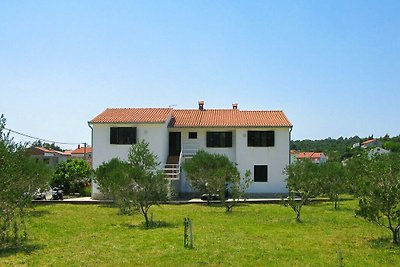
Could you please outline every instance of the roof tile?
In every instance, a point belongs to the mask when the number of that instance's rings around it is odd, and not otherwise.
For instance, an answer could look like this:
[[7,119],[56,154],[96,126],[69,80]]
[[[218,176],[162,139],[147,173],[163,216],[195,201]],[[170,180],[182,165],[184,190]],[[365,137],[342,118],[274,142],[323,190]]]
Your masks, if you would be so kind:
[[94,118],[90,123],[147,123],[152,122],[161,123],[166,121],[172,111],[172,118],[169,123],[169,127],[244,127],[289,127],[293,126],[282,111],[243,111],[236,109],[217,109],[201,110],[195,109],[179,110],[173,110],[169,108],[118,108],[116,109],[108,109],[103,112]]
[[167,119],[172,110],[171,108],[108,108],[89,122],[94,123],[161,123],[166,122]]
[[211,110],[174,110],[173,113],[174,120],[170,124],[171,127],[291,127],[292,125],[282,111],[242,111],[235,109],[213,109]]

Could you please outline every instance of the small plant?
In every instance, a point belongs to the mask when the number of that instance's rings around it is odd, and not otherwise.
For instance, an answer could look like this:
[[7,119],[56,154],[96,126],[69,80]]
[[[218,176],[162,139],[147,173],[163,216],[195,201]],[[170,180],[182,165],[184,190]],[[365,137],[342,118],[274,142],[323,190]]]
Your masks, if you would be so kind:
[[337,255],[339,266],[339,267],[343,267],[344,265],[344,259],[343,254],[341,249],[340,247],[337,253]]

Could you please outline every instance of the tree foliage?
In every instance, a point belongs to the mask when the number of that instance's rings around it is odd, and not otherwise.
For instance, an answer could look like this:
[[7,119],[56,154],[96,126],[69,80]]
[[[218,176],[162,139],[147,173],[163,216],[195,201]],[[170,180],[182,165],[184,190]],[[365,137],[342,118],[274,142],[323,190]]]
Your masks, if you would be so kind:
[[316,176],[320,178],[319,184],[320,189],[320,193],[327,195],[332,202],[335,209],[339,207],[340,194],[348,192],[348,185],[347,178],[344,168],[341,163],[337,162],[328,162],[318,166],[316,170],[319,174]]
[[30,207],[33,193],[39,188],[44,188],[51,175],[51,170],[43,163],[30,158],[27,153],[24,145],[15,143],[4,130],[6,121],[2,114],[0,120],[0,244],[15,244],[19,241],[24,239],[27,235],[25,226],[26,208]]
[[140,140],[137,144],[133,144],[130,149],[127,162],[115,158],[99,166],[96,171],[96,180],[102,192],[110,195],[114,198],[115,202],[119,208],[121,213],[130,214],[134,211],[139,211],[144,217],[146,226],[150,225],[148,213],[152,206],[168,200],[168,182],[163,171],[159,170],[159,163],[156,156],[149,150],[147,142]]
[[233,207],[237,204],[239,203],[240,199],[244,198],[247,190],[252,183],[253,183],[253,179],[251,177],[251,173],[248,169],[245,173],[244,177],[240,177],[240,172],[236,172],[232,175],[229,183],[228,184],[228,198],[230,199],[225,200],[225,198],[220,198],[226,208],[227,213],[228,212],[232,211]]
[[358,172],[353,173],[357,183],[356,188],[356,194],[359,198],[359,207],[357,214],[372,222],[387,228],[392,232],[392,241],[396,244],[400,243],[400,154],[396,153],[392,153],[385,155],[379,155],[369,159],[365,158],[361,159],[356,159],[352,166],[362,166],[362,169],[358,168]]
[[[352,148],[353,144],[360,143],[369,139],[373,138],[373,135],[363,138],[357,136],[346,138],[348,137],[341,137],[337,139],[332,138],[328,138],[319,140],[292,140],[290,145],[291,149],[294,149],[300,151],[310,151],[319,152],[323,151],[327,156],[328,154],[329,161],[335,161],[339,162],[345,159],[355,156],[360,153],[361,148]],[[387,149],[393,152],[400,152],[400,135],[398,136],[391,137],[388,135],[383,136],[385,137],[376,138],[383,143],[383,148]]]
[[301,223],[301,210],[304,205],[309,201],[311,197],[318,195],[320,191],[319,177],[320,173],[318,171],[319,166],[311,162],[311,160],[306,159],[304,160],[296,161],[296,163],[290,165],[285,168],[284,172],[287,176],[286,182],[289,193],[288,197],[284,203],[287,206],[291,207],[296,214],[296,221]]
[[[234,163],[230,161],[228,157],[220,154],[212,154],[200,149],[191,159],[184,161],[183,168],[192,187],[202,194],[206,194],[208,197],[208,205],[212,196],[217,196],[226,207],[227,211],[231,211],[233,207],[245,193],[252,181],[250,177],[250,171],[246,171],[245,176],[242,178],[237,168]],[[231,197],[231,200],[225,200],[227,196]]]
[[67,161],[62,161],[57,164],[56,169],[53,176],[52,185],[57,186],[63,185],[65,193],[76,193],[81,191],[81,189],[85,187],[90,182],[90,178],[92,171],[90,167],[87,162],[82,159],[67,159]]

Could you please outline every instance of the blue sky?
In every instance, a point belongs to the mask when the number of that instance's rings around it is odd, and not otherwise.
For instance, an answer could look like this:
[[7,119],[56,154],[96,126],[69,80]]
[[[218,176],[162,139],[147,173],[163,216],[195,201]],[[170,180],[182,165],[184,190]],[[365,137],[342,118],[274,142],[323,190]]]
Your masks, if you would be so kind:
[[156,107],[197,108],[197,100],[205,100],[205,108],[231,108],[232,102],[238,102],[241,110],[283,110],[294,125],[292,139],[313,139],[372,135],[400,135],[400,15],[400,1],[110,1],[93,0],[23,1],[2,0],[0,4],[0,112],[6,116],[8,127],[37,137],[64,142],[90,142],[90,130],[86,122],[108,107]]

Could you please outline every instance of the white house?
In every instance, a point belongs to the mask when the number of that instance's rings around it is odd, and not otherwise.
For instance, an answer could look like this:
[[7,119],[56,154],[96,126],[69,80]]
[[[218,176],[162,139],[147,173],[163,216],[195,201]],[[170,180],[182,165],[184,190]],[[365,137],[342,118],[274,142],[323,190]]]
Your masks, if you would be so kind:
[[368,140],[367,140],[361,143],[361,147],[364,148],[379,147],[383,146],[382,145],[381,141],[380,141],[376,139],[370,139]]
[[[115,108],[107,109],[91,120],[88,125],[92,128],[92,153],[94,169],[103,163],[115,157],[126,160],[130,146],[139,139],[147,140],[150,149],[158,158],[167,175],[178,193],[185,194],[193,192],[185,178],[185,173],[181,171],[181,164],[201,149],[214,153],[224,154],[232,161],[236,163],[239,170],[244,174],[247,169],[251,171],[254,182],[248,190],[249,195],[263,195],[263,196],[286,193],[285,182],[285,177],[282,172],[289,163],[290,155],[289,151],[290,135],[292,125],[282,111],[241,111],[235,103],[232,109],[204,109],[204,102],[200,100],[198,109],[146,108]],[[102,195],[94,183],[91,197],[97,198]]]
[[42,161],[48,165],[53,168],[55,168],[58,163],[61,162],[66,161],[70,156],[69,154],[49,148],[49,149],[43,147],[37,146],[29,149],[28,148],[28,153],[34,158]]
[[388,154],[391,153],[390,150],[387,150],[380,147],[375,147],[371,149],[368,152],[368,158],[370,158],[370,159],[375,156],[380,155]]
[[319,164],[326,163],[327,159],[326,155],[322,152],[300,152],[296,154],[296,160],[306,159],[310,159],[313,163]]

